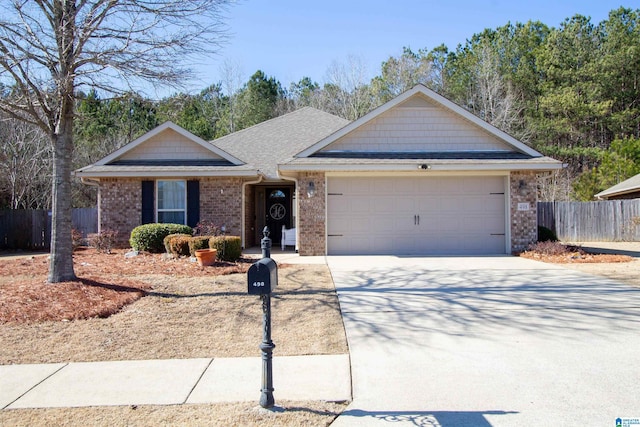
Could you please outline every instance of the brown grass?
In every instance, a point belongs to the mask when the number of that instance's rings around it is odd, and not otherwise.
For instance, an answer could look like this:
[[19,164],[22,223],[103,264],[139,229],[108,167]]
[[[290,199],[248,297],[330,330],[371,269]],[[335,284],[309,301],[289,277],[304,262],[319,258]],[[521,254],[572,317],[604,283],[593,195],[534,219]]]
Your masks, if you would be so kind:
[[255,403],[239,403],[196,405],[136,406],[41,409],[9,410],[0,411],[0,425],[17,427],[38,426],[94,427],[155,426],[220,426],[267,427],[284,426],[299,427],[308,426],[312,427],[327,426],[343,411],[346,405],[342,403],[318,402],[314,401],[296,402],[283,401],[272,411],[263,410]]
[[[121,255],[103,255],[86,251],[76,255],[77,274],[90,271],[97,276],[68,284],[46,284],[46,257],[23,260],[0,260],[0,303],[4,312],[12,313],[12,320],[0,324],[0,364],[180,358],[259,356],[258,346],[261,340],[262,308],[259,297],[247,295],[246,273],[215,275],[235,269],[246,270],[249,263],[200,268],[186,260],[163,260],[161,256],[149,255],[127,260]],[[337,297],[328,269],[325,265],[279,266],[279,284],[272,298],[273,339],[277,347],[274,355],[343,354],[348,352]],[[6,277],[7,270],[19,275]],[[121,305],[128,297],[129,305]],[[157,274],[169,270],[174,273]]]

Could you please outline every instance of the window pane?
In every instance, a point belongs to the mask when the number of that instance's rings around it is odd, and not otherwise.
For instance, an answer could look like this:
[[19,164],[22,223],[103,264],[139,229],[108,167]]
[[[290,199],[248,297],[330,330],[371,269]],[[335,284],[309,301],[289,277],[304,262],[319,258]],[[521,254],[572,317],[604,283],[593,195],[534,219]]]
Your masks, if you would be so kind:
[[275,190],[270,193],[269,198],[284,198],[287,196],[280,190]]
[[185,209],[185,181],[158,181],[158,209]]
[[185,224],[185,216],[184,212],[175,212],[158,212],[158,222],[161,223]]

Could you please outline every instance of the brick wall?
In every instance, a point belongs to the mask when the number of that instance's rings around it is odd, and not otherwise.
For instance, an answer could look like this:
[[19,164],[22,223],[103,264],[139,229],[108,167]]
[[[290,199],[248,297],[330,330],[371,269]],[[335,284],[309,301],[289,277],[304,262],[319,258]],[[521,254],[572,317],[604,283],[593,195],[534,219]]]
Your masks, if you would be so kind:
[[[141,179],[137,178],[128,179],[110,179],[101,179],[99,197],[99,224],[100,230],[112,229],[118,231],[118,247],[129,247],[129,239],[131,231],[141,224]],[[242,178],[202,178],[200,182],[200,219],[210,221],[219,226],[225,225],[227,235],[241,236],[242,198]]]
[[[325,179],[323,171],[318,173],[302,173],[298,179],[297,198],[299,202],[299,243],[298,241],[299,254],[303,256],[312,256],[325,255],[326,242],[325,227],[326,202],[325,197]],[[307,194],[308,182],[314,181],[316,192],[316,196],[309,198]]]
[[[537,197],[536,174],[532,172],[511,172],[510,179],[511,209],[511,251],[518,252],[525,250],[532,243],[536,242],[537,238]],[[526,210],[518,210],[518,203],[528,203],[530,209]]]
[[109,179],[101,179],[99,193],[99,231],[112,230],[118,231],[118,236],[117,247],[129,247],[129,239],[131,231],[137,226],[141,224],[141,179]]
[[227,235],[241,236],[242,200],[242,188],[243,180],[240,178],[204,178],[200,180],[200,219],[210,221],[219,226],[225,226]]

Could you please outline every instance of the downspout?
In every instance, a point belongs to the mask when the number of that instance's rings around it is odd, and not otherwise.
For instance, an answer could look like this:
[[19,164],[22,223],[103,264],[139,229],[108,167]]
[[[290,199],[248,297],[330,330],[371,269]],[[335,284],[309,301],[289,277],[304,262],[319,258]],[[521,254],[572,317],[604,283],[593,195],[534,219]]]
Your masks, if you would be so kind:
[[264,179],[264,175],[261,173],[258,174],[258,179],[254,181],[248,181],[243,183],[242,190],[242,204],[241,213],[242,217],[241,220],[242,248],[246,250],[246,190],[246,186],[249,185],[259,184]]

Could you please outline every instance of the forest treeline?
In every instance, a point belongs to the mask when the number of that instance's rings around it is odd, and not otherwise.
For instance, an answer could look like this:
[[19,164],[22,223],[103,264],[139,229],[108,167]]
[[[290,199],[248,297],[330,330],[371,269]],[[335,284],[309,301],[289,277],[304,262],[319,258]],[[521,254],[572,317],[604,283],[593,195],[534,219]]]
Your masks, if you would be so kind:
[[[620,8],[611,11],[606,20],[594,24],[589,17],[575,15],[554,28],[537,21],[504,25],[475,34],[453,50],[444,45],[415,51],[409,48],[383,62],[376,76],[370,80],[359,58],[351,57],[344,63],[334,63],[328,68],[325,82],[319,83],[305,76],[286,87],[259,69],[245,83],[231,65],[226,67],[223,79],[195,94],[179,93],[161,100],[152,100],[134,92],[112,99],[95,91],[77,94],[74,169],[94,162],[165,121],[170,120],[206,140],[217,138],[305,106],[311,106],[351,120],[358,118],[418,83],[423,84],[546,155],[562,160],[568,167],[546,180],[541,188],[541,200],[591,200],[595,193],[640,172],[640,9]],[[51,149],[47,137],[34,126],[5,117],[0,122],[0,208],[48,208],[51,196]],[[95,205],[95,188],[75,182],[73,205],[79,207]],[[0,96],[11,96],[11,88],[4,88]]]

